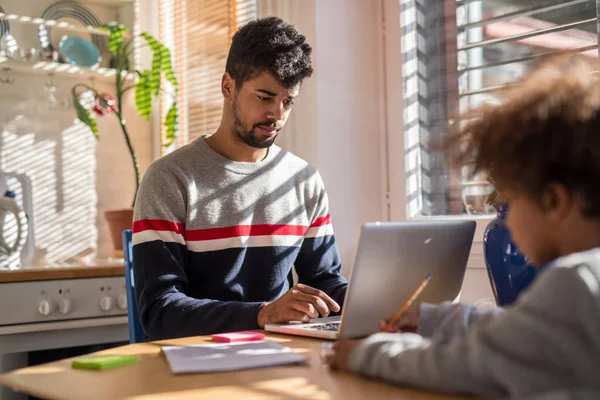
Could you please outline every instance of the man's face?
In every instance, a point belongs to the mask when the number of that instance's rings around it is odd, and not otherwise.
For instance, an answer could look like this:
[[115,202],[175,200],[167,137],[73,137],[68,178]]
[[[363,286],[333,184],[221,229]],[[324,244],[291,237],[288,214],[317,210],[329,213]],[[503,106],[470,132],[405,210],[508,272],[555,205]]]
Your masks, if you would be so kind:
[[286,88],[269,73],[264,72],[256,77],[243,83],[241,87],[236,90],[233,96],[232,107],[234,123],[233,132],[239,139],[251,147],[261,149],[270,147],[274,142],[280,129],[284,126],[289,116],[294,100],[298,96],[299,85],[292,88]]

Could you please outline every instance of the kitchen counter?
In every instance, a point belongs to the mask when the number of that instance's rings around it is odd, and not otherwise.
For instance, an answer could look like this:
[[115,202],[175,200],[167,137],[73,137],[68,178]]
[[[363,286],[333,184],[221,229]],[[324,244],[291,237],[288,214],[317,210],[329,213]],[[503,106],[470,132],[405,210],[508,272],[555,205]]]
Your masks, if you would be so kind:
[[0,271],[0,283],[39,281],[65,279],[97,278],[102,277],[113,277],[124,276],[124,261],[121,259],[97,259],[97,260],[65,264],[53,264],[31,267],[27,267],[17,270],[12,270]]
[[[126,285],[124,274],[124,262],[122,258],[107,258],[101,259],[87,257],[65,262],[24,267],[19,270],[0,270],[0,374],[39,363],[52,361],[75,355],[92,352],[128,342],[128,327]],[[11,392],[6,388],[0,387],[0,400],[28,400],[26,395]]]

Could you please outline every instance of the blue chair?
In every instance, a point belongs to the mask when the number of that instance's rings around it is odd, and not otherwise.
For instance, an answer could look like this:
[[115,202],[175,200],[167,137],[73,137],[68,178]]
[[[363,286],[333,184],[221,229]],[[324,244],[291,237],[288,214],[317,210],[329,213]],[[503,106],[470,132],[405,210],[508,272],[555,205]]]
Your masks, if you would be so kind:
[[123,231],[122,238],[124,254],[124,262],[126,286],[126,290],[128,309],[128,323],[130,343],[138,343],[144,341],[145,335],[139,318],[135,294],[132,248],[132,229]]

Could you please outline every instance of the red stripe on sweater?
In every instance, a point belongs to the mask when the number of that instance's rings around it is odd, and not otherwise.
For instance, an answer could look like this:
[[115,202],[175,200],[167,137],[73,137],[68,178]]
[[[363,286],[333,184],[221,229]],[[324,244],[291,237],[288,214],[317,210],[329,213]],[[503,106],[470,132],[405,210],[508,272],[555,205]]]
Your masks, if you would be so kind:
[[145,219],[143,220],[139,220],[134,222],[132,232],[136,233],[148,230],[161,231],[171,231],[182,235],[183,237],[185,230],[183,224],[169,221],[165,220],[155,220]]
[[263,236],[286,235],[303,237],[308,227],[300,225],[270,225],[264,224],[262,225],[242,225],[219,228],[214,228],[195,230],[188,230],[186,233],[186,239],[190,241],[197,241],[221,239],[245,236]]
[[310,225],[311,229],[313,227],[317,227],[326,225],[331,224],[331,217],[330,215],[326,215],[326,216],[319,217]]
[[[295,225],[273,224],[242,225],[227,227],[192,230],[185,231],[183,224],[164,220],[152,220],[147,219],[135,221],[133,225],[133,233],[136,233],[148,230],[163,231],[170,231],[183,235],[187,241],[197,241],[221,239],[245,236],[264,236],[279,235],[304,236],[309,227],[303,225]],[[317,218],[310,226],[312,228],[327,225],[331,223],[331,217],[328,215]]]

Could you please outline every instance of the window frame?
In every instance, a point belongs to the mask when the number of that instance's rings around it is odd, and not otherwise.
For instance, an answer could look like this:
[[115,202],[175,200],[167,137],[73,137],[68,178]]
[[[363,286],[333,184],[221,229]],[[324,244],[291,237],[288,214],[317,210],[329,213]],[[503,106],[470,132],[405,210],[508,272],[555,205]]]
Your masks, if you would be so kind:
[[385,78],[386,96],[385,100],[386,110],[386,130],[388,178],[388,191],[387,196],[390,221],[437,221],[460,220],[473,220],[477,223],[468,268],[485,268],[483,257],[483,237],[486,226],[494,219],[494,215],[483,215],[429,216],[421,215],[414,217],[408,217],[407,212],[406,191],[407,187],[406,160],[406,143],[403,112],[397,112],[404,109],[403,93],[401,88],[403,87],[401,44],[401,28],[400,24],[401,8],[399,0],[383,0],[383,15],[384,19],[383,28],[385,63]]
[[[474,258],[483,260],[483,237],[486,226],[494,219],[495,215],[446,215],[434,216],[418,215],[414,217],[409,217],[407,209],[407,160],[406,156],[407,142],[406,133],[404,129],[403,113],[397,110],[404,110],[402,65],[402,53],[401,0],[383,0],[384,16],[385,67],[386,88],[395,88],[387,91],[386,99],[388,158],[389,191],[387,196],[389,203],[390,221],[422,221],[475,220],[477,225],[471,253]],[[483,262],[477,262],[469,267],[484,268]],[[597,0],[597,10],[600,10],[600,0]],[[600,26],[600,17],[597,13],[598,26]],[[598,34],[600,44],[600,28]]]

